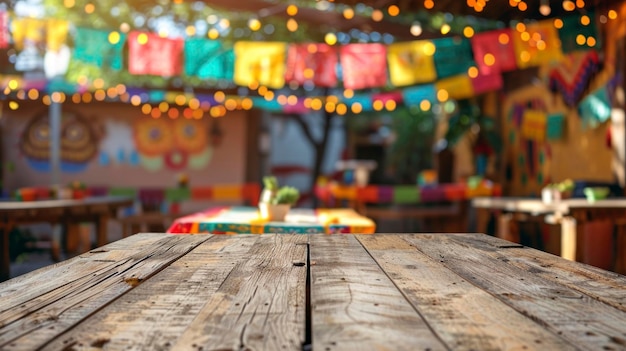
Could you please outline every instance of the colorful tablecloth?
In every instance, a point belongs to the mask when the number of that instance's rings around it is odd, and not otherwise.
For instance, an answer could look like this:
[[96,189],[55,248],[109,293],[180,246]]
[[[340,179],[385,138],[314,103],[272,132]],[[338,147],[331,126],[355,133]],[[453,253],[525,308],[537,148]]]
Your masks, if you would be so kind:
[[294,208],[290,210],[283,222],[271,222],[261,218],[257,207],[249,207],[237,206],[235,207],[219,207],[213,208],[177,219],[168,229],[167,233],[184,234],[209,233],[218,234],[233,234],[250,233],[254,234],[273,233],[290,233],[307,234],[311,233],[330,234],[341,234],[345,233],[362,234],[374,234],[376,226],[371,219],[360,215],[353,210],[345,208],[337,209],[306,209]]

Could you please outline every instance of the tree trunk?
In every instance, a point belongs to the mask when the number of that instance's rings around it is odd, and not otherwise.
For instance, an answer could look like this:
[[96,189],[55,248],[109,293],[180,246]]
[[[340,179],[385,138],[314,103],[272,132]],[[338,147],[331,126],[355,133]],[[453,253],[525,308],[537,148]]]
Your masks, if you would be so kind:
[[301,115],[292,115],[295,121],[297,122],[306,138],[311,144],[314,150],[314,161],[311,176],[310,187],[313,203],[313,207],[318,207],[318,200],[314,193],[314,190],[316,185],[317,179],[322,173],[323,162],[326,156],[327,146],[329,139],[329,135],[331,130],[332,122],[334,115],[333,113],[325,112],[323,116],[322,135],[320,140],[316,140],[311,132],[311,128]]

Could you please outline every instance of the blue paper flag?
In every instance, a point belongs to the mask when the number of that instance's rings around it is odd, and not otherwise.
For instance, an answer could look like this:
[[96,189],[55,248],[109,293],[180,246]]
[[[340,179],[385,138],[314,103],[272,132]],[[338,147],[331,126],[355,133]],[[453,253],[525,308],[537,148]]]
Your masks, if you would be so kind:
[[404,102],[406,105],[411,106],[411,105],[418,106],[424,99],[432,103],[437,101],[436,90],[434,84],[429,84],[427,85],[417,86],[404,89],[402,93]]

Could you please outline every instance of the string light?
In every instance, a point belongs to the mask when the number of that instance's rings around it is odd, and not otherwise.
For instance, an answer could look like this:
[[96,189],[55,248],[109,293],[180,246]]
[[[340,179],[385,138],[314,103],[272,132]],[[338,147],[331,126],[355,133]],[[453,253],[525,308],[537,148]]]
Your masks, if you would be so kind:
[[421,22],[415,22],[411,25],[410,29],[410,33],[414,36],[417,37],[421,35],[423,31],[422,27],[420,23]]
[[542,0],[539,8],[539,12],[544,16],[549,16],[551,12],[551,8],[548,0]]

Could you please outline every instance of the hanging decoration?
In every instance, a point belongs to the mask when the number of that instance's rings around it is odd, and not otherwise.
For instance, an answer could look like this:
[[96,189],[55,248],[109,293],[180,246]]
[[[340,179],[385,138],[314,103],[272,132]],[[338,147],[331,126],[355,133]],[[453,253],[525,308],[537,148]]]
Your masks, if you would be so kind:
[[528,140],[539,142],[543,142],[545,140],[546,130],[546,124],[547,116],[544,111],[530,109],[526,109],[523,114],[523,120],[521,128],[521,133],[522,137]]
[[392,44],[388,46],[387,58],[389,69],[390,80],[393,85],[398,87],[418,84],[421,83],[434,82],[437,78],[437,73],[435,68],[434,53],[436,49],[434,45],[431,41],[424,40],[422,41],[416,41]]
[[440,79],[464,73],[467,73],[468,69],[475,65],[471,47],[471,43],[468,39],[457,37],[451,38],[440,38],[433,41],[436,48],[434,55],[435,64],[437,75]]
[[68,82],[77,83],[84,85],[97,79],[102,78],[106,80],[107,76],[102,73],[106,68],[115,71],[120,71],[123,67],[123,49],[126,42],[126,34],[120,32],[117,41],[110,42],[109,37],[110,33],[107,31],[79,27],[75,29],[74,40],[74,46],[68,69],[65,78]]
[[497,73],[511,71],[517,69],[516,58],[512,36],[512,29],[506,29],[496,30],[487,32],[477,33],[471,40],[472,48],[475,60],[480,73],[484,75],[489,75]]
[[513,39],[516,56],[517,66],[522,69],[560,61],[562,57],[561,44],[557,30],[554,26],[552,21],[545,20],[527,25],[525,31],[513,31]]
[[423,101],[427,101],[432,103],[437,101],[437,92],[434,84],[429,84],[427,85],[419,86],[407,88],[402,91],[403,96],[403,100],[405,104],[413,106],[417,106]]
[[565,115],[561,113],[557,114],[551,114],[547,116],[546,127],[546,139],[550,141],[558,140],[564,138],[564,129]]
[[233,50],[224,47],[222,42],[218,41],[201,38],[188,38],[184,44],[184,60],[185,74],[203,79],[227,80],[232,81],[234,74],[234,64],[235,56]]
[[443,91],[447,92],[449,98],[459,100],[469,98],[474,96],[474,92],[472,82],[467,75],[459,75],[439,80],[435,83],[435,87],[437,91]]
[[369,88],[382,87],[386,85],[387,81],[387,73],[386,46],[382,44],[351,44],[340,47],[340,63],[341,63],[344,87],[353,90]]
[[4,49],[8,48],[10,36],[9,35],[9,17],[7,12],[3,10],[0,10],[0,49]]
[[588,128],[595,128],[609,119],[611,115],[611,105],[607,87],[605,86],[596,90],[585,97],[578,106],[578,112],[581,119],[583,127]]
[[472,90],[475,95],[481,94],[489,91],[500,90],[504,84],[503,79],[501,74],[497,73],[490,74],[486,75],[479,73],[475,78],[471,78]]
[[237,85],[244,86],[248,86],[258,84],[277,89],[284,87],[285,64],[287,44],[278,42],[251,42],[241,41],[235,43],[234,47],[235,57],[235,64],[234,81]]
[[558,32],[562,44],[560,49],[565,53],[569,53],[573,51],[584,50],[591,48],[599,49],[601,46],[601,42],[597,39],[601,36],[598,35],[597,26],[593,22],[595,19],[595,15],[592,11],[581,16],[566,16],[561,19],[563,25]]
[[300,85],[304,85],[308,83],[313,83],[313,85],[321,87],[335,87],[337,84],[336,68],[338,63],[338,54],[336,48],[326,44],[308,43],[309,44],[295,44],[289,45],[286,62],[286,67],[285,80],[288,82],[295,82]]
[[593,49],[588,51],[578,51],[567,54],[563,58],[551,71],[549,75],[549,86],[551,90],[560,92],[565,102],[569,106],[575,106],[583,95],[593,77],[600,69],[600,61],[598,53]]
[[183,39],[177,39],[163,38],[153,33],[148,33],[136,31],[131,31],[128,37],[128,44],[129,56],[128,69],[131,74],[138,75],[153,75],[167,77],[171,77],[180,75],[182,68],[181,60],[184,43]]

